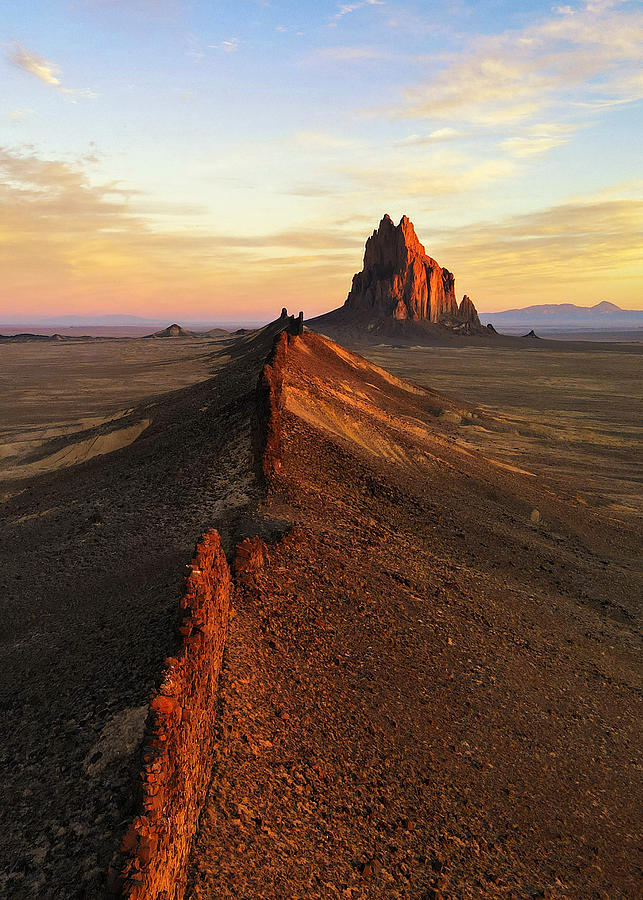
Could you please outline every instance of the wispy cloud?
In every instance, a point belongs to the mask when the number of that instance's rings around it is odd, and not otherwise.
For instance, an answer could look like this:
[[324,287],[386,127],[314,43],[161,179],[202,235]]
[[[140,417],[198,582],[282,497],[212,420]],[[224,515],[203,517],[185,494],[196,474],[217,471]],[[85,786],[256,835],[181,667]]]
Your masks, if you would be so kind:
[[19,121],[24,120],[29,118],[35,114],[35,110],[31,108],[19,108],[13,110],[9,112],[9,118],[13,121]]
[[609,194],[577,198],[542,210],[511,217],[499,222],[481,222],[437,234],[433,248],[440,259],[457,273],[460,289],[468,293],[484,308],[520,305],[524,302],[570,299],[591,301],[601,294],[630,305],[638,299],[636,288],[643,274],[640,251],[643,241],[643,185],[629,184]]
[[584,126],[579,124],[544,123],[525,127],[520,135],[509,138],[500,143],[500,148],[511,156],[521,158],[539,155],[555,147],[563,145],[570,141],[573,134]]
[[[94,184],[80,165],[0,149],[0,263],[3,273],[0,302],[8,311],[18,303],[40,312],[109,307],[114,297],[125,298],[131,311],[174,312],[177,295],[185,311],[212,310],[212,296],[220,298],[220,307],[267,317],[278,307],[308,297],[308,312],[325,310],[342,302],[366,235],[374,223],[355,216],[309,227],[288,227],[260,234],[217,232],[203,225],[188,229],[171,227],[172,216],[197,218],[203,211],[190,204],[158,204],[115,183]],[[459,290],[469,293],[483,308],[565,298],[589,301],[600,295],[630,305],[637,300],[636,285],[641,276],[643,186],[629,183],[590,197],[580,197],[528,214],[436,232],[434,220],[415,220],[420,232],[430,237],[430,253],[456,272]],[[404,174],[398,187],[421,193],[433,189],[438,171],[420,175]],[[467,172],[470,182],[493,178],[493,172],[484,168]],[[444,190],[452,190],[452,179],[444,183]]]
[[384,164],[345,167],[340,170],[341,176],[349,181],[356,190],[381,191],[384,185],[388,194],[405,200],[412,199],[416,203],[421,199],[423,204],[442,198],[474,192],[480,188],[487,189],[491,183],[509,178],[518,172],[516,161],[506,157],[481,159],[477,156],[455,150],[436,150],[420,159],[410,159],[397,156],[389,157]]
[[27,49],[17,42],[13,40],[9,54],[10,61],[17,67],[37,78],[44,83],[53,87],[62,93],[70,95],[76,95],[88,97],[96,97],[94,93],[88,90],[81,90],[68,88],[63,85],[59,77],[60,69],[57,65],[47,60],[34,52]]
[[382,6],[386,5],[385,0],[357,0],[359,1],[347,4],[342,4],[333,18],[337,20],[342,18],[365,7],[372,6]]
[[454,140],[458,138],[466,137],[466,133],[451,127],[445,127],[431,131],[428,135],[412,134],[397,141],[397,144],[401,146],[420,146]]
[[[193,303],[194,311],[210,303],[214,292],[229,309],[231,302],[238,312],[268,315],[288,301],[298,302],[305,284],[305,292],[343,291],[348,256],[361,245],[362,235],[348,234],[339,227],[293,227],[260,234],[218,233],[205,227],[172,228],[172,218],[197,217],[205,211],[190,204],[159,203],[115,183],[95,184],[88,178],[82,166],[0,148],[0,266],[3,272],[0,301],[9,311],[18,303],[35,308],[45,296],[52,312],[75,306],[86,308],[96,302],[109,303],[114,296],[125,297],[133,310],[152,305],[159,311],[174,306],[176,296]],[[257,301],[259,284],[262,300]]]
[[569,106],[576,101],[600,100],[607,105],[635,99],[643,95],[637,77],[642,50],[643,10],[624,7],[620,0],[599,0],[574,7],[560,7],[548,18],[535,23],[520,31],[514,30],[474,39],[456,59],[423,84],[419,84],[408,91],[404,108],[395,115],[432,119],[443,118],[481,125],[494,125],[528,119],[550,106]]
[[237,51],[239,48],[240,42],[238,38],[233,37],[228,40],[224,40],[217,44],[209,44],[208,47],[212,49],[218,49],[229,53]]
[[10,59],[13,64],[38,78],[45,83],[58,87],[62,87],[61,82],[57,75],[59,71],[59,67],[33,52],[26,49],[14,40],[10,54]]

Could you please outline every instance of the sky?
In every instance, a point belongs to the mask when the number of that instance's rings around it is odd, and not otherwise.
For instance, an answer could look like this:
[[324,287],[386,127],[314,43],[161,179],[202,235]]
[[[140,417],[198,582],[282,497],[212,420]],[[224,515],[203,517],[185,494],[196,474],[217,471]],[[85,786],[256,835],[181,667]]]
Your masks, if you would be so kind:
[[427,252],[455,274],[458,299],[466,292],[482,312],[557,301],[590,305],[606,299],[628,308],[643,308],[642,38],[643,4],[616,0],[582,0],[561,5],[525,0],[424,0],[234,0],[0,0],[0,321],[24,321],[42,316],[127,314],[182,322],[270,320],[283,305],[311,316],[341,305],[362,262],[364,242],[385,214],[410,217]]

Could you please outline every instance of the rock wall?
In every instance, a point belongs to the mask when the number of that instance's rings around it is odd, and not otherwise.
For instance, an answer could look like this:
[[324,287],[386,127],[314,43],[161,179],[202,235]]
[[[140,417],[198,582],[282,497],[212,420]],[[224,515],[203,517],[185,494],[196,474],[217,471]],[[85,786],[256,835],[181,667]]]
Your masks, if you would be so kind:
[[123,858],[120,870],[112,873],[113,891],[130,900],[182,900],[185,888],[186,870],[192,839],[196,830],[210,780],[214,747],[214,723],[216,711],[216,690],[226,636],[232,589],[230,571],[216,530],[203,535],[187,574],[185,591],[180,603],[183,616],[180,628],[181,648],[176,658],[167,658],[160,688],[151,700],[143,745],[139,812],[124,836],[121,847]]
[[267,484],[277,475],[281,468],[281,412],[283,405],[283,379],[282,370],[289,342],[297,338],[283,330],[276,338],[273,347],[260,376],[257,388],[257,459],[261,461],[261,473]]
[[[181,602],[181,647],[177,656],[166,660],[161,685],[150,701],[142,751],[138,811],[121,841],[120,858],[110,872],[110,893],[128,900],[182,900],[185,891],[189,853],[210,782],[215,749],[216,691],[226,637],[233,587],[229,567],[216,530],[203,534],[186,577],[186,586]],[[288,325],[276,337],[257,384],[257,429],[255,449],[265,483],[269,484],[281,468],[281,413],[283,406],[283,365],[289,343],[303,332],[303,316],[289,318],[285,309],[282,314]],[[258,537],[244,539],[236,549],[234,572],[237,583],[244,584],[260,570],[268,559],[267,545]]]

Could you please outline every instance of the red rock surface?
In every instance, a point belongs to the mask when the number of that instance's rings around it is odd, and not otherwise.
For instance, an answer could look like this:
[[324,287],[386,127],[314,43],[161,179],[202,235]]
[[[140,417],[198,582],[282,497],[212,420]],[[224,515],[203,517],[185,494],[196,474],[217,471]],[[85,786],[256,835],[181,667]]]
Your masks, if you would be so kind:
[[219,694],[221,744],[193,853],[186,897],[195,900],[282,900],[289,898],[496,900],[535,897],[560,900],[638,896],[635,841],[637,817],[636,707],[639,678],[635,636],[627,607],[633,586],[634,534],[556,495],[537,477],[497,464],[459,445],[441,396],[395,377],[310,331],[294,341],[281,337],[264,381],[278,386],[279,395],[267,406],[281,466],[271,469],[262,515],[287,529],[270,547],[270,561],[239,586]]
[[289,343],[294,338],[286,331],[282,331],[277,338],[260,376],[257,389],[257,404],[258,428],[257,447],[260,458],[263,477],[268,484],[281,468],[281,412],[283,406],[282,387],[282,369]]
[[158,693],[151,699],[142,755],[140,811],[124,836],[121,847],[125,859],[120,880],[114,879],[123,896],[129,900],[170,900],[183,896],[189,850],[206,795],[213,759],[216,707],[216,688],[227,630],[231,591],[230,573],[217,531],[211,531],[203,536],[190,567],[181,604],[183,619],[180,628],[182,646],[176,658],[167,659],[163,680]]
[[480,325],[475,308],[468,298],[464,299],[459,308],[456,300],[454,275],[429,256],[417,237],[413,224],[405,215],[396,227],[390,217],[385,214],[378,228],[366,242],[363,271],[354,276],[352,287],[345,304],[346,309],[391,317],[398,319],[425,320],[435,323]]
[[235,554],[234,567],[235,580],[240,582],[248,579],[259,572],[263,567],[268,559],[268,549],[264,541],[257,536],[250,538],[246,538],[237,545]]

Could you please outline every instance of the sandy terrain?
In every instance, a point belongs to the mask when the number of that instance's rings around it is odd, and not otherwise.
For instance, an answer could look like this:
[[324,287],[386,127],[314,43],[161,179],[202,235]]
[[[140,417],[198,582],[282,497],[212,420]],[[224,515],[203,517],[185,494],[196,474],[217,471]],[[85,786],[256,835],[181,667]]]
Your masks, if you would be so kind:
[[[207,378],[213,370],[213,352],[224,345],[209,339],[140,340],[67,343],[32,343],[0,345],[0,481],[18,479],[82,461],[100,453],[111,452],[137,438],[145,425],[140,417],[131,420],[133,407],[141,402]],[[226,355],[218,352],[217,359],[222,360]],[[70,434],[75,446],[70,448]]]
[[609,346],[579,345],[572,351],[549,343],[519,350],[469,347],[392,347],[384,345],[359,348],[364,355],[399,375],[475,405],[487,415],[474,421],[464,419],[457,440],[490,453],[493,457],[546,476],[564,492],[591,505],[607,507],[613,515],[642,515],[643,503],[639,452],[643,435],[643,346],[622,344]]

